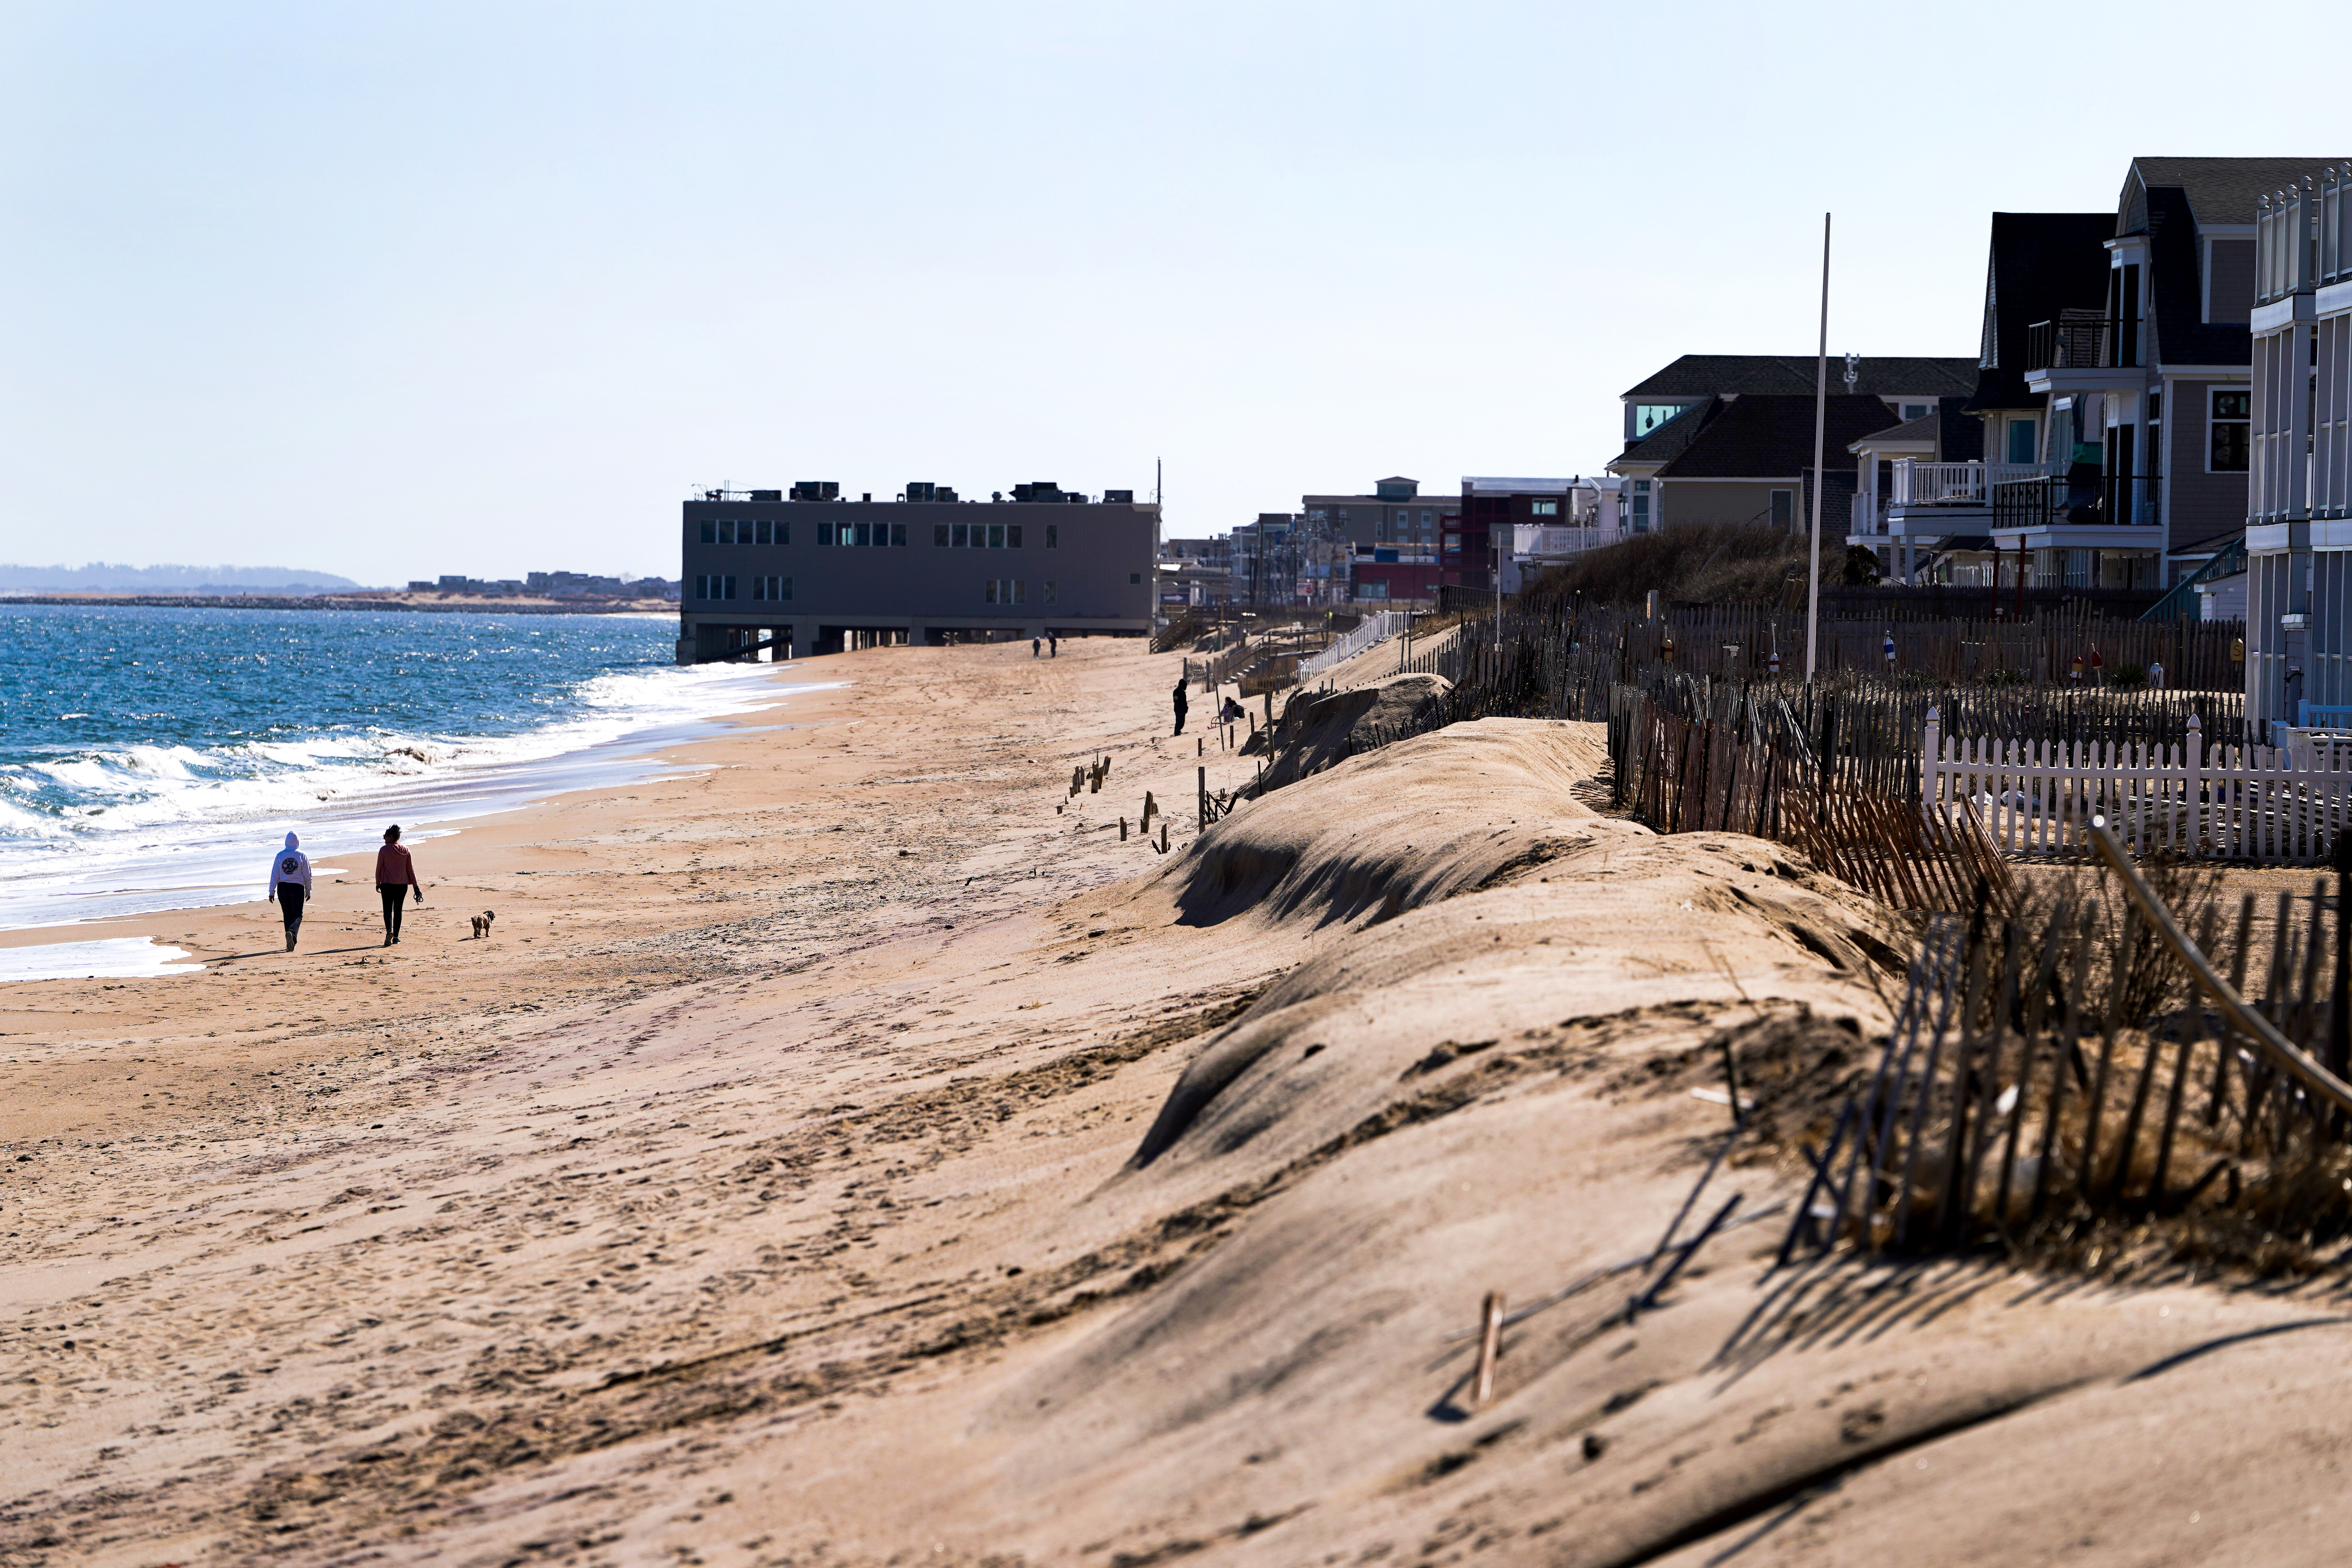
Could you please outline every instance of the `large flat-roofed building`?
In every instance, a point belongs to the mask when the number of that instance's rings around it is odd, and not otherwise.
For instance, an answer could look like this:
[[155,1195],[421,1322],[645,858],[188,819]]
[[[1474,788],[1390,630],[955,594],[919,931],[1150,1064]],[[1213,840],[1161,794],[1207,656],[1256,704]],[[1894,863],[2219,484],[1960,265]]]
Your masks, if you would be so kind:
[[1042,636],[1149,635],[1152,625],[1160,507],[1115,489],[1096,498],[1042,482],[1015,486],[1011,500],[964,501],[945,487],[912,483],[894,500],[844,500],[832,482],[803,482],[787,490],[704,491],[683,505],[679,663],[701,663],[765,645],[775,658],[809,656],[879,644],[1021,639]]

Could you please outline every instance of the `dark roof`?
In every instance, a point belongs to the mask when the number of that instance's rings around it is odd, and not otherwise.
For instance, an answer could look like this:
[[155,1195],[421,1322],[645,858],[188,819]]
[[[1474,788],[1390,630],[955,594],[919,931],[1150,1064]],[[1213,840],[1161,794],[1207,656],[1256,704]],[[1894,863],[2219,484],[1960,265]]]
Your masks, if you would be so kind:
[[1848,445],[1850,450],[1863,439],[1885,440],[1914,440],[1936,443],[1941,433],[1942,419],[1939,412],[1892,426],[1866,432]]
[[2202,225],[2252,225],[2256,219],[2258,200],[2342,160],[2331,157],[2289,158],[2210,158],[2140,157],[2133,159],[2119,198],[2116,235],[2137,233],[2147,225],[2141,192],[2165,186],[2181,191],[2193,221]]
[[[1815,398],[1808,395],[1746,395],[1724,404],[1679,453],[1660,470],[1659,478],[1778,479],[1797,477],[1812,468]],[[1847,446],[1856,438],[1899,422],[1877,396],[1839,394],[1826,399],[1823,470],[1852,472],[1856,463]]]
[[1664,463],[1685,450],[1705,426],[1723,405],[1719,398],[1710,396],[1685,408],[1642,438],[1629,444],[1617,462]]
[[[1812,395],[1818,380],[1815,356],[1685,354],[1628,390],[1622,396],[1668,398],[1766,395]],[[1974,386],[1977,365],[1965,358],[1864,357],[1860,361],[1855,394],[1884,396],[1955,393],[1965,394]],[[1833,395],[1843,393],[1843,357],[1832,356],[1829,369],[1829,385]]]
[[1979,367],[1966,410],[2040,406],[2044,399],[2027,391],[2023,376],[2029,328],[2035,322],[2055,321],[2065,308],[2105,309],[2110,259],[2103,243],[2114,234],[2116,217],[2105,213],[1992,214]]

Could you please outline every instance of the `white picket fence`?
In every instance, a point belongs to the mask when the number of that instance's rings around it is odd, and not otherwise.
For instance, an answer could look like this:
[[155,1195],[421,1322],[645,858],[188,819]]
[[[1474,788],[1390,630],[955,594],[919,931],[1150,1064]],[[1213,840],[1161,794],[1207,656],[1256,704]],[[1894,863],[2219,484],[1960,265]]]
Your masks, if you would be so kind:
[[1944,736],[1937,710],[1929,710],[1925,731],[1922,789],[1928,805],[1970,805],[1998,848],[2017,855],[2053,854],[2086,847],[2089,827],[2103,821],[2137,854],[2159,850],[2217,858],[2312,861],[2327,855],[2336,833],[2352,822],[2352,748],[2207,745],[2193,715],[2186,746],[2052,742],[2029,742]]
[[1302,684],[1408,627],[1410,611],[1390,610],[1367,615],[1356,629],[1335,640],[1328,648],[1300,662],[1297,678]]

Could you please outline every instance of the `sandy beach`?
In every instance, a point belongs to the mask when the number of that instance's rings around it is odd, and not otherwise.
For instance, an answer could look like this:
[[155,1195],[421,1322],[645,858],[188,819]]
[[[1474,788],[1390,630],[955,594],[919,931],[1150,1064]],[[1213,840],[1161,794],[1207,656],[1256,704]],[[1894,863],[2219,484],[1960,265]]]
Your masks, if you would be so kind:
[[[255,902],[16,939],[149,935],[191,951],[202,973],[0,991],[0,1564],[503,1563],[1675,1563],[2335,1562],[2352,1510],[2340,1485],[2347,1318],[2319,1296],[2167,1280],[2114,1289],[1965,1259],[1902,1268],[1835,1264],[1764,1278],[1802,1181],[1795,1157],[1742,1148],[1702,1205],[1741,1205],[1639,1312],[1621,1265],[1653,1250],[1727,1130],[1726,1052],[1766,1119],[1811,1126],[1818,1084],[1884,1036],[1907,952],[1893,916],[1772,845],[1730,834],[1663,837],[1605,813],[1600,727],[1491,719],[1399,743],[1274,792],[1202,834],[1193,795],[1251,778],[1256,759],[1166,731],[1178,658],[1106,640],[853,653],[779,669],[778,681],[831,681],[664,754],[691,771],[484,818],[415,846],[429,900],[384,950],[364,864],[321,879],[300,951],[283,953],[274,908]],[[1470,1397],[1471,1332],[1488,1290],[1516,1310],[1491,1399]],[[1169,816],[1169,852],[1132,832],[1149,790]],[[1103,790],[1068,795],[1072,768],[1109,758]]]

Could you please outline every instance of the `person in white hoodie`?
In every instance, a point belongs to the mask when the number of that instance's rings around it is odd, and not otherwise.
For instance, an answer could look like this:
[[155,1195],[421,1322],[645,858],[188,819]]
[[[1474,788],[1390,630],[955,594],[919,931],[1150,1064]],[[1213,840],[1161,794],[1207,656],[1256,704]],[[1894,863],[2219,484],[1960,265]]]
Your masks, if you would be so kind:
[[289,831],[283,847],[274,858],[268,896],[280,906],[288,952],[295,948],[305,906],[311,889],[311,869],[306,856],[299,850],[298,835]]

